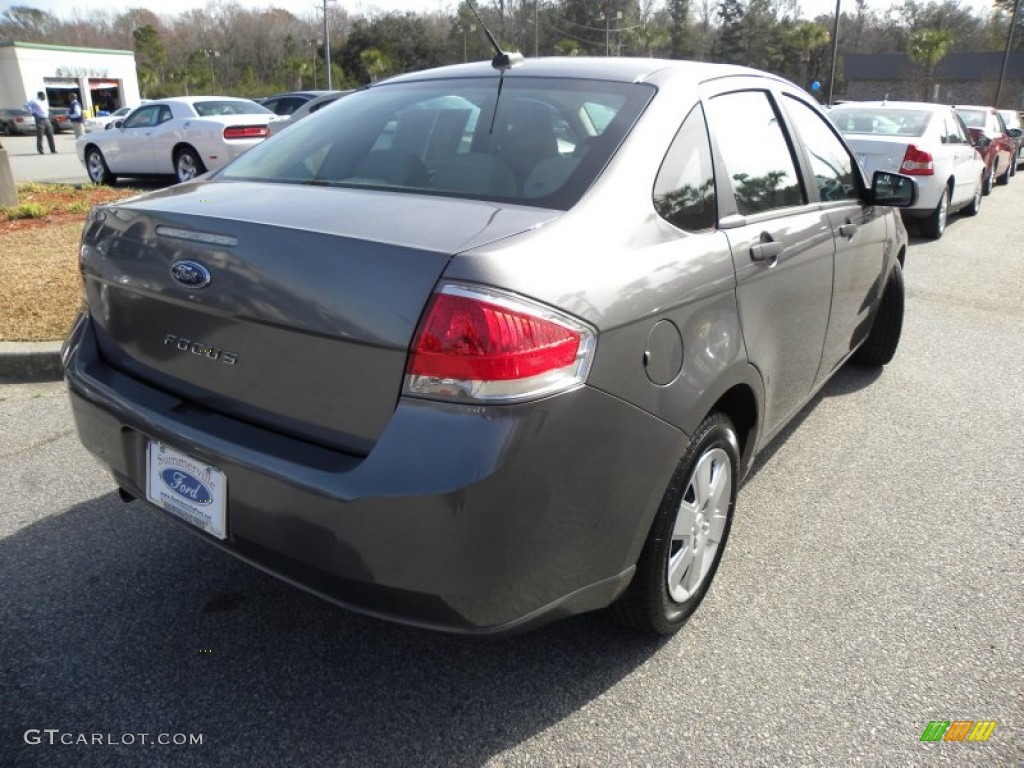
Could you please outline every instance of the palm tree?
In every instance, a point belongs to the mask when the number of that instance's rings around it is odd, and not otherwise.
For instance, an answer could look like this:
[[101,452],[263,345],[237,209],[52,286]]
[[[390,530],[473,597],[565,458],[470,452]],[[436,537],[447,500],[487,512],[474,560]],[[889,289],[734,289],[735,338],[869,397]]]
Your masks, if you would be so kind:
[[935,68],[948,51],[953,41],[952,37],[947,31],[939,29],[922,29],[911,34],[908,43],[908,54],[924,71],[924,101],[929,100]]
[[830,42],[830,35],[827,29],[821,25],[810,21],[801,21],[792,28],[788,36],[790,45],[799,51],[800,61],[800,78],[799,83],[803,88],[808,88],[808,72],[812,51],[826,45]]

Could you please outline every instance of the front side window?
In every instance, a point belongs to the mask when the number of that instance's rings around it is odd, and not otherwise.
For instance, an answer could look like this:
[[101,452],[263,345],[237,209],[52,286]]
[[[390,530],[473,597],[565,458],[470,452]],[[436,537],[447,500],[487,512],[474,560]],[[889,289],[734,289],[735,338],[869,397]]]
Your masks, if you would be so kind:
[[302,121],[273,140],[252,149],[220,173],[221,178],[358,187],[516,202],[566,210],[579,199],[603,168],[655,92],[645,84],[518,77],[506,78],[499,96],[497,77],[380,84],[346,96],[336,107]]
[[820,199],[824,202],[858,198],[859,192],[852,158],[843,143],[838,139],[824,119],[809,106],[794,98],[788,96],[785,101],[787,113],[793,122],[809,161]]
[[716,221],[716,211],[713,166],[706,125],[702,108],[699,103],[686,118],[670,147],[655,182],[654,193],[654,206],[660,216],[681,229],[695,231],[712,228]]
[[161,105],[154,105],[141,108],[136,111],[125,120],[123,127],[128,129],[135,128],[144,128],[156,126],[160,121]]
[[806,203],[792,153],[776,113],[767,93],[762,91],[748,91],[725,94],[708,101],[708,123],[725,165],[724,172],[732,185],[738,213],[749,215]]

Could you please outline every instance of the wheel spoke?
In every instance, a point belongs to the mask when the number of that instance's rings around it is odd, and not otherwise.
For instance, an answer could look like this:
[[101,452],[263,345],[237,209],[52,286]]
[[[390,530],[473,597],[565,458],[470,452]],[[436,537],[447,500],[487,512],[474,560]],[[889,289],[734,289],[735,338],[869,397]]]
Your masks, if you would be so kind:
[[[696,545],[692,549],[692,556],[690,560],[689,566],[682,578],[682,586],[687,591],[688,595],[693,593],[700,584],[704,561],[705,547],[700,543],[695,543]],[[698,537],[697,542],[702,541]]]
[[677,591],[681,585],[684,577],[694,561],[694,551],[691,546],[686,546],[670,559],[669,563],[667,580],[670,592],[673,593]]
[[696,498],[696,503],[699,508],[705,505],[712,497],[712,478],[713,458],[708,454],[702,456],[695,470],[693,480]]
[[709,517],[709,523],[710,525],[707,537],[708,542],[717,546],[721,541],[724,533],[727,517],[725,508],[720,512],[716,512]]
[[731,475],[730,466],[727,461],[716,461],[715,466],[715,471],[712,476],[711,483],[710,502],[708,508],[710,513],[724,512],[730,500],[731,490]]
[[684,500],[680,503],[672,535],[673,540],[685,540],[690,536],[696,519],[696,515],[699,508],[695,503],[691,503]]

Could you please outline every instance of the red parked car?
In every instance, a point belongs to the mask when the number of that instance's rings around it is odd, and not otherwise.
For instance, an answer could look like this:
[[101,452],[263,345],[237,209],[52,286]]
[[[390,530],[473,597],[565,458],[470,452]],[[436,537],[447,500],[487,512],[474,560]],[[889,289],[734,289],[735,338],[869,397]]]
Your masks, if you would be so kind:
[[986,164],[985,195],[991,190],[995,182],[1006,185],[1016,172],[1015,158],[1017,149],[1017,141],[1021,135],[1021,129],[1008,129],[1001,115],[993,107],[975,106],[956,106],[955,109],[967,126]]

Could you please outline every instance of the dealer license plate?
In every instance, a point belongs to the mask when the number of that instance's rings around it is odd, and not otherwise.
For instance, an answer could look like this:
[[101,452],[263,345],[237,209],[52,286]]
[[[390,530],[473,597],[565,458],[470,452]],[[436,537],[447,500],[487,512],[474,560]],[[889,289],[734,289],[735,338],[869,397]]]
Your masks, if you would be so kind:
[[227,481],[223,472],[159,442],[150,441],[147,452],[147,499],[153,504],[210,534],[220,539],[226,539],[226,503]]

